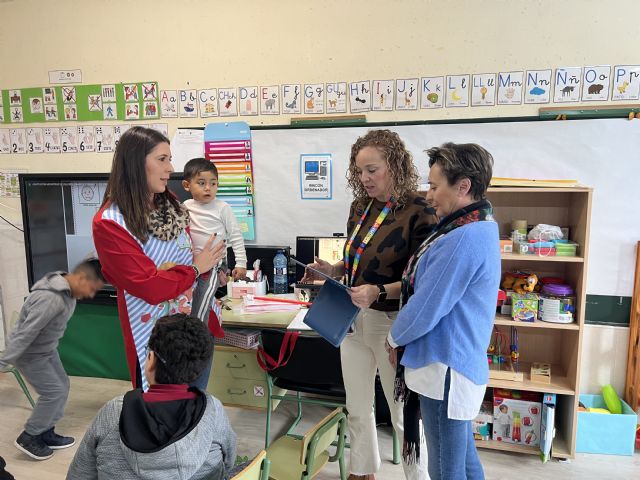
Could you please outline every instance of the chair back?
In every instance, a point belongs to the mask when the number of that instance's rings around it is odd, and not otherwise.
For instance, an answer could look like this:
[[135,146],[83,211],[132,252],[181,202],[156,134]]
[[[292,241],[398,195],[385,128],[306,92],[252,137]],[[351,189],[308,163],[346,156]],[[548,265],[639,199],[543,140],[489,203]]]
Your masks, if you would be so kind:
[[[302,386],[306,385],[318,388],[344,387],[339,349],[334,347],[320,336],[312,334],[305,335],[301,334],[298,338],[286,365],[270,370],[269,375],[298,384]],[[285,336],[285,332],[281,330],[269,329],[263,329],[261,333],[262,347],[266,353],[275,358],[279,356],[281,346]]]
[[269,467],[270,463],[266,456],[266,451],[262,450],[249,465],[235,475],[231,480],[268,480],[269,476]]
[[315,462],[332,444],[339,435],[337,448],[339,453],[344,449],[346,426],[346,416],[342,407],[334,410],[312,428],[306,432],[301,441],[301,455],[300,462],[306,465],[308,473],[313,471],[313,466]]

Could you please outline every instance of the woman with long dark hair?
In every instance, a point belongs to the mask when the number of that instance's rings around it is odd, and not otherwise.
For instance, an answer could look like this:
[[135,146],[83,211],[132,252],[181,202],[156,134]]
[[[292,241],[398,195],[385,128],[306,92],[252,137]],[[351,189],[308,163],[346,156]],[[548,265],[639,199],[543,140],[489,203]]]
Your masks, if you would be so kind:
[[93,221],[93,235],[97,252],[103,266],[104,277],[117,288],[119,316],[123,332],[127,361],[133,385],[146,390],[147,384],[142,373],[147,355],[145,351],[151,331],[157,319],[177,312],[190,313],[193,286],[199,275],[212,269],[225,253],[224,242],[214,244],[213,236],[200,254],[194,256],[188,229],[188,214],[167,186],[172,171],[169,141],[165,136],[154,130],[142,127],[133,127],[125,132],[117,145],[103,202]]

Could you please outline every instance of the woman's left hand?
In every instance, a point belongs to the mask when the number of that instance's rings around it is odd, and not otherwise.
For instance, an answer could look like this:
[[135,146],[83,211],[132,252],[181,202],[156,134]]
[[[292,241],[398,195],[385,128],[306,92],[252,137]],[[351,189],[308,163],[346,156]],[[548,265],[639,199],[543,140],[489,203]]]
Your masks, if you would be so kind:
[[388,358],[390,363],[394,369],[397,368],[397,349],[392,347],[391,346],[388,342],[388,340],[385,340],[385,350],[386,350],[388,354]]
[[361,308],[367,308],[377,300],[379,292],[378,286],[367,284],[358,286],[351,287],[350,294],[353,304]]

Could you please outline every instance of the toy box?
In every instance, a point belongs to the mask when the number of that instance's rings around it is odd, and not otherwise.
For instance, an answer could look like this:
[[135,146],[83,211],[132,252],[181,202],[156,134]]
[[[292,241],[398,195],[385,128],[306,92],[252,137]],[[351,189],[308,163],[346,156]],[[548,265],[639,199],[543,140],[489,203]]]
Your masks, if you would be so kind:
[[[621,400],[622,406],[622,414],[607,414],[579,411],[576,438],[576,452],[622,455],[634,455],[634,441],[636,426],[638,420],[637,416],[628,404]],[[606,408],[602,395],[592,395],[582,394],[579,398],[581,403],[587,408]]]
[[510,238],[506,237],[501,237],[500,240],[500,252],[503,253],[513,253],[513,242]]
[[484,401],[480,407],[480,411],[476,418],[472,421],[473,435],[476,440],[491,440],[491,435],[493,419],[493,406],[491,401]]
[[542,461],[545,462],[549,460],[552,443],[555,435],[555,416],[556,394],[550,393],[545,393],[543,396],[543,400],[541,426],[541,433],[540,448]]
[[541,421],[542,406],[540,393],[501,389],[495,388],[494,392],[493,409],[493,440],[535,447],[540,444]]
[[514,292],[511,296],[512,309],[511,314],[513,320],[519,321],[532,322],[536,319],[538,308],[538,295],[533,293],[519,294]]

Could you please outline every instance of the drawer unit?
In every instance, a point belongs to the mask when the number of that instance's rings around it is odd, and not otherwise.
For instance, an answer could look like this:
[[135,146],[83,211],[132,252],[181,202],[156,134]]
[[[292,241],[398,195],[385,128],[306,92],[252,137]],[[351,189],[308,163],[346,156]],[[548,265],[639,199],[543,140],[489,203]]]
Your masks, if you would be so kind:
[[[214,352],[213,370],[209,380],[207,390],[225,405],[234,406],[267,409],[267,382],[265,373],[257,363],[255,350],[245,350],[234,347],[216,345]],[[279,395],[286,394],[286,390],[275,387],[274,394]],[[273,410],[278,404],[280,400],[273,400]]]
[[213,372],[215,377],[222,377],[236,379],[254,379],[265,380],[265,373],[260,367],[257,362],[255,350],[245,350],[234,347],[216,345],[214,352]]

